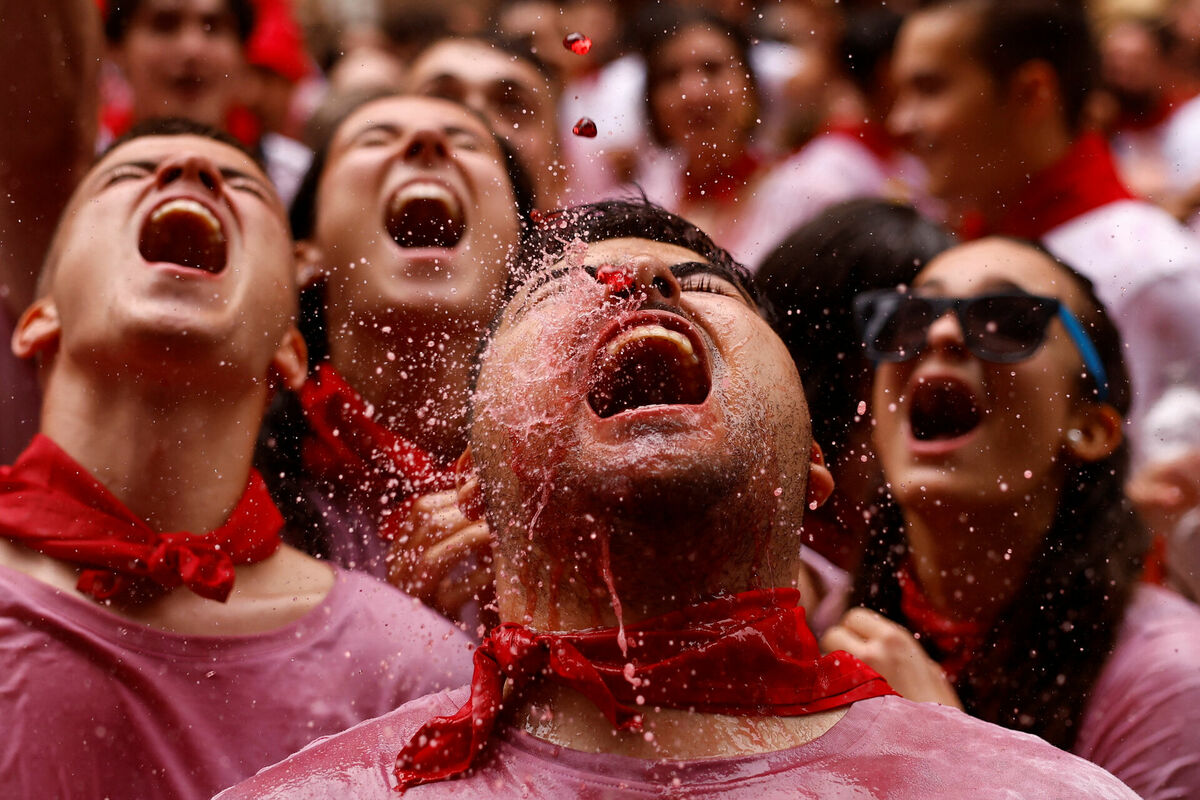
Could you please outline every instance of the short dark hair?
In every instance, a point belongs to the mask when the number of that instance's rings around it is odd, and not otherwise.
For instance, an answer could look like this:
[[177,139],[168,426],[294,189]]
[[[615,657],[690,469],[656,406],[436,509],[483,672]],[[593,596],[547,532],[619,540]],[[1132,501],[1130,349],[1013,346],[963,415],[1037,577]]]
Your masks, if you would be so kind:
[[416,52],[410,63],[414,63],[429,50],[446,42],[461,42],[471,44],[480,44],[527,63],[534,68],[556,93],[561,89],[561,77],[526,43],[516,38],[491,31],[482,31],[477,33],[467,35],[457,34],[445,34],[429,40]]
[[161,117],[145,119],[136,123],[132,127],[106,147],[96,160],[101,160],[114,150],[132,140],[153,136],[191,135],[212,139],[227,145],[240,151],[253,160],[265,174],[266,166],[261,154],[252,150],[243,142],[225,131],[206,124],[182,117]]
[[1010,79],[1020,67],[1031,61],[1040,60],[1050,65],[1057,77],[1067,123],[1073,134],[1081,128],[1087,96],[1096,83],[1100,62],[1097,45],[1083,3],[1078,0],[944,0],[934,6],[961,8],[974,15],[976,24],[970,49],[992,77],[1002,83]]
[[[121,44],[127,35],[132,21],[144,0],[109,0],[104,21],[104,33],[108,43]],[[252,0],[225,0],[228,8],[235,18],[236,31],[240,41],[244,44],[249,40],[256,22],[256,10]]]
[[773,316],[771,304],[759,291],[746,267],[735,260],[729,252],[717,245],[706,233],[689,221],[651,202],[643,196],[638,198],[603,201],[536,213],[534,226],[524,241],[517,262],[517,278],[523,278],[549,264],[562,260],[575,242],[592,243],[621,238],[640,238],[680,246],[696,253],[713,264],[727,268],[741,288],[763,316],[769,319]]

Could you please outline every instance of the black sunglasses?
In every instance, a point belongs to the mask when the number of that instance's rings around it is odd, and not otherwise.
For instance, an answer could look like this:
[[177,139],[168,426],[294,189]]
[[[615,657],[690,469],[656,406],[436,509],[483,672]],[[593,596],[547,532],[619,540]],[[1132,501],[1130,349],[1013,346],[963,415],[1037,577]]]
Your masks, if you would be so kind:
[[1107,377],[1096,348],[1072,312],[1057,299],[1018,292],[983,295],[971,298],[951,298],[918,296],[895,290],[874,290],[857,295],[854,302],[855,315],[868,357],[876,361],[901,362],[914,358],[925,345],[931,325],[948,311],[955,311],[968,351],[982,360],[1000,363],[1014,363],[1030,358],[1044,343],[1050,322],[1057,316],[1080,353],[1089,374],[1093,377],[1101,402],[1107,397]]

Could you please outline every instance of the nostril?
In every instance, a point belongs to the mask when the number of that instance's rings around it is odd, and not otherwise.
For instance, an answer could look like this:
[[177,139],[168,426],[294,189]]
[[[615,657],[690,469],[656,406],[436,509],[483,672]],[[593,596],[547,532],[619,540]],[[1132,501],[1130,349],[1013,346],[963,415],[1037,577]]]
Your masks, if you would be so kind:
[[200,180],[207,189],[211,191],[215,191],[217,187],[217,181],[213,174],[207,171],[201,171],[199,176]]
[[651,280],[651,285],[659,294],[665,298],[670,298],[674,294],[672,285],[667,279],[661,276],[656,276]]
[[181,167],[172,167],[163,171],[161,179],[163,183],[170,183],[180,178],[183,171]]

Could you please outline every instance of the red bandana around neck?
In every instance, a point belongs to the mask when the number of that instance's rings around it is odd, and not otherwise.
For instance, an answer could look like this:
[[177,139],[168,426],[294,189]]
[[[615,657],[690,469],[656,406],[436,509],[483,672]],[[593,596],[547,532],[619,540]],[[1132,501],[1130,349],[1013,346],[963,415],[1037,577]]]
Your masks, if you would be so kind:
[[1001,234],[1034,240],[1039,239],[1055,228],[1083,214],[1110,203],[1135,197],[1121,181],[1106,141],[1097,133],[1089,132],[1081,135],[1059,161],[1034,176],[1010,209],[991,227],[979,215],[969,215],[961,225],[960,233],[963,239],[973,239],[992,234]]
[[687,170],[683,176],[683,187],[685,198],[690,202],[714,201],[726,202],[735,198],[739,192],[747,186],[750,180],[762,167],[764,160],[757,153],[748,150],[740,155],[721,172],[706,179],[695,178]]
[[565,633],[540,633],[510,622],[496,627],[475,652],[470,699],[455,715],[436,718],[422,726],[398,755],[395,771],[400,790],[464,773],[489,740],[502,707],[505,680],[511,681],[514,699],[535,681],[545,680],[577,690],[598,707],[617,730],[640,730],[640,707],[658,707],[743,716],[797,716],[840,707],[869,698],[895,694],[882,677],[850,654],[840,651],[823,656],[807,625],[798,590],[782,588],[746,592],[709,601],[626,627],[628,656],[622,654],[616,627]]
[[169,589],[183,585],[202,597],[225,602],[233,588],[236,564],[258,563],[278,549],[283,521],[260,475],[252,469],[247,488],[224,525],[204,535],[184,532],[156,533],[88,472],[48,437],[38,434],[12,466],[0,467],[0,536],[57,559],[83,566],[76,588],[100,601],[125,593],[136,594],[138,589]]
[[910,564],[900,568],[898,576],[901,592],[901,610],[912,632],[932,642],[942,656],[937,660],[952,684],[956,684],[970,662],[984,644],[986,630],[983,624],[973,621],[962,621],[949,618],[936,609],[924,593],[913,574]]
[[[375,421],[372,410],[364,400],[330,364],[320,364],[301,390],[300,400],[310,432],[304,443],[303,459],[306,468],[310,473],[335,485],[370,494],[376,500],[388,496],[402,501],[414,494],[443,490],[455,486],[454,468],[441,468],[429,453]],[[398,519],[404,516],[393,513],[388,517]]]

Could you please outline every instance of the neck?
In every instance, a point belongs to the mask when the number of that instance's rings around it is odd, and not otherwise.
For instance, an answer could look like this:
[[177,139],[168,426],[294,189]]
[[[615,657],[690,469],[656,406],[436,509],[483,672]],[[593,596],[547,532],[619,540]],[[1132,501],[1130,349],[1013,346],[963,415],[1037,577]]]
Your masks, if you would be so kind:
[[1057,501],[1057,492],[1040,492],[1018,505],[980,508],[965,513],[958,503],[929,504],[904,510],[905,527],[913,571],[931,604],[947,617],[962,621],[968,620],[989,624],[1006,609],[1019,590],[1042,546],[1043,539],[1053,523]]
[[179,377],[158,381],[143,375],[100,376],[60,354],[53,365],[45,389],[40,429],[84,467],[132,511],[157,531],[207,532],[220,526],[244,493],[250,471],[254,446],[269,391],[261,381],[236,391],[224,387],[181,385]]
[[816,739],[829,730],[846,713],[844,708],[791,717],[764,716],[746,717],[668,709],[646,709],[643,713],[643,732],[617,731],[591,702],[574,690],[553,684],[541,684],[515,711],[513,723],[535,736],[558,745],[587,752],[606,753],[644,759],[689,759],[733,756],[774,751],[800,746]]
[[1064,124],[1057,124],[1031,129],[1018,136],[1013,146],[1014,159],[994,188],[992,195],[977,199],[976,204],[986,220],[992,224],[998,223],[1018,205],[1030,184],[1031,180],[1066,156],[1074,141]]
[[683,497],[675,508],[664,508],[661,500],[636,503],[642,512],[624,515],[609,508],[607,519],[601,503],[587,512],[550,498],[536,513],[533,533],[509,534],[523,546],[516,554],[496,554],[497,586],[517,588],[499,592],[500,618],[542,631],[567,631],[630,625],[720,595],[762,588],[798,587],[807,607],[815,605],[815,586],[799,558],[801,536],[798,512],[789,511],[781,498],[745,497],[746,503],[714,502],[704,508],[699,497]]
[[473,321],[454,325],[443,323],[430,324],[407,318],[376,324],[349,321],[329,328],[340,332],[330,343],[332,364],[351,386],[375,407],[379,420],[391,430],[420,447],[444,464],[452,462],[466,448],[466,431],[472,366],[485,322]]

